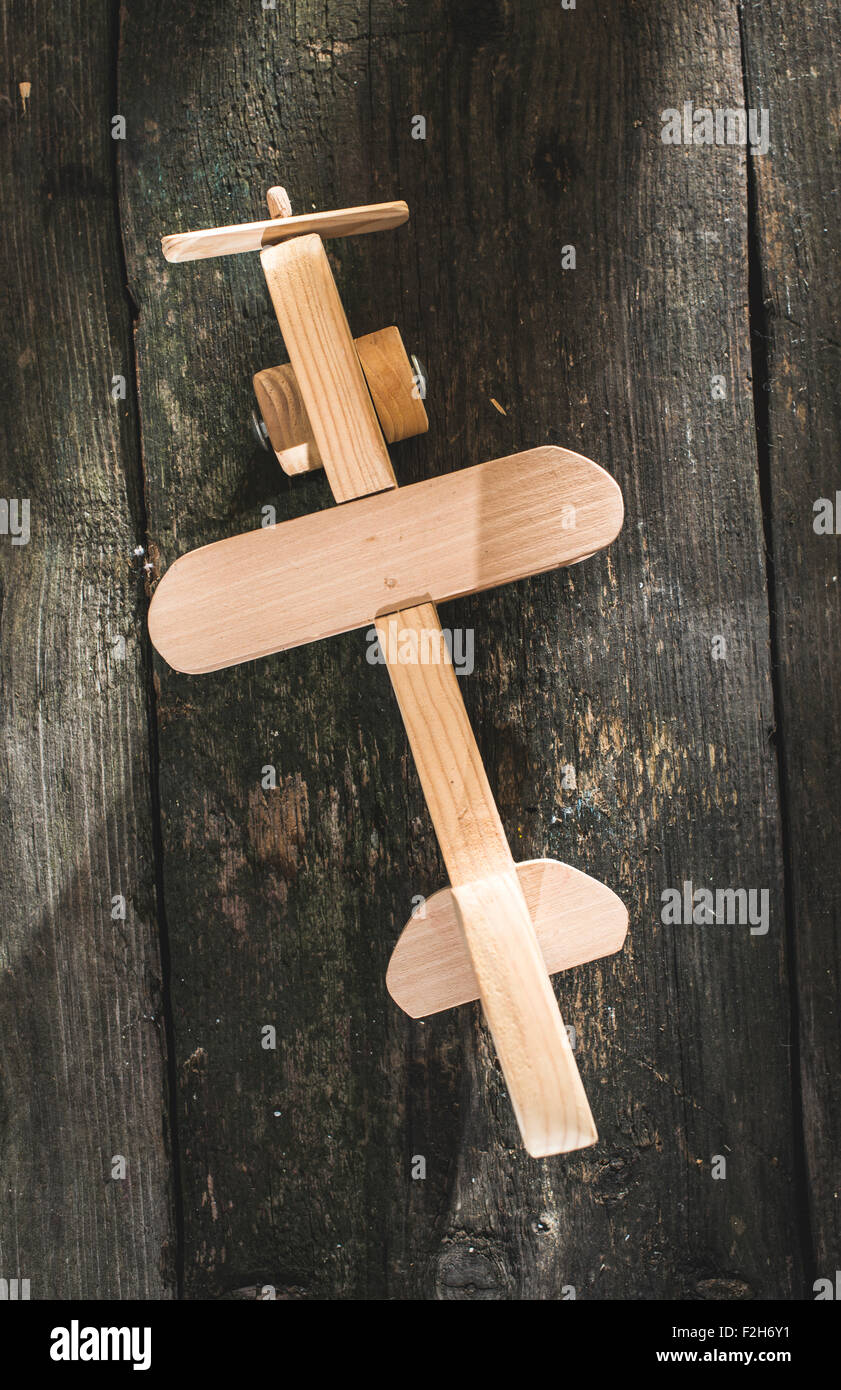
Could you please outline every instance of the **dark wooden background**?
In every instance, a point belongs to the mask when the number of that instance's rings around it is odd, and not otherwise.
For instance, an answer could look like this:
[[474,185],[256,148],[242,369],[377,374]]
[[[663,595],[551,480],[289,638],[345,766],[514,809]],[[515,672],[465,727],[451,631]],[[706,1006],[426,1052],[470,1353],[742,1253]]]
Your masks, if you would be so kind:
[[[839,541],[813,533],[812,506],[839,483],[839,11],[831,3],[552,3],[279,2],[11,4],[3,7],[3,496],[31,499],[30,544],[0,538],[2,727],[0,1015],[0,1276],[30,1278],[32,1297],[246,1298],[268,1284],[283,1298],[556,1299],[568,1284],[584,1299],[803,1299],[841,1264],[839,1066]],[[359,633],[202,679],[176,675],[151,653],[145,627],[149,584],[184,550],[259,524],[266,503],[283,519],[329,504],[324,476],[290,482],[250,438],[251,373],[286,357],[255,256],[169,267],[158,250],[162,233],[262,217],[265,187],[281,182],[298,212],[403,196],[413,215],[401,231],[327,244],[355,334],[395,323],[428,367],[430,434],[393,450],[401,483],[542,443],[563,443],[600,461],[623,486],[628,520],[614,547],[580,567],[445,607],[443,621],[476,629],[476,672],[461,683],[516,857],[556,855],[607,881],[629,903],[632,933],[623,955],[556,980],[602,1137],[594,1149],[540,1163],[525,1156],[477,1006],[413,1024],[388,999],[383,971],[414,896],[443,886],[444,874],[385,672],[367,665]],[[663,145],[660,112],[684,103],[770,108],[771,153]],[[661,926],[660,893],[683,883],[770,889],[771,929]],[[426,115],[426,140],[411,139],[412,115]],[[263,1025],[277,1027],[277,1050],[261,1048]],[[726,1181],[711,1179],[715,1154],[727,1156]],[[262,790],[264,765],[277,767],[277,790]]]

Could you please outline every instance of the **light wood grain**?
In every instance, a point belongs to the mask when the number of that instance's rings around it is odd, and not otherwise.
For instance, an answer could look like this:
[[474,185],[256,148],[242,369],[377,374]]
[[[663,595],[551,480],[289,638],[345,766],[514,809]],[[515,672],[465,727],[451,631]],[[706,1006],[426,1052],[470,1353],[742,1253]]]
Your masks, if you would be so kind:
[[[185,582],[161,586],[150,611],[150,631],[158,650],[185,670],[210,669],[355,626],[385,610],[439,652],[407,663],[385,643],[384,652],[453,887],[457,915],[526,1149],[538,1157],[595,1143],[596,1130],[518,878],[446,650],[434,605],[423,601],[440,591],[443,571],[461,566],[456,593],[487,587],[495,559],[525,575],[588,555],[616,533],[623,517],[619,489],[594,464],[558,450],[533,451],[538,468],[517,480],[518,459],[508,460],[504,488],[498,462],[398,493],[388,454],[320,236],[306,235],[261,251],[261,260],[311,433],[340,509],[220,544],[211,557],[185,557],[191,568]],[[584,489],[559,488],[550,473],[559,456],[576,470]],[[520,519],[519,546],[512,544],[513,519]],[[541,467],[546,488],[529,489]],[[275,542],[267,553],[264,536]]]
[[273,220],[290,218],[292,214],[292,206],[288,192],[284,187],[277,185],[267,189],[266,200],[270,216]]
[[315,441],[337,502],[396,487],[396,480],[324,247],[319,235],[307,235],[260,252],[269,290]]
[[[423,604],[391,614],[377,622],[377,630],[435,831],[452,884],[452,893],[481,998],[526,1148],[535,1157],[581,1148],[596,1141],[597,1133],[551,985],[523,892],[446,648],[434,604]],[[418,660],[405,662],[387,630],[393,616],[400,632],[414,635]]]
[[[377,628],[450,878],[460,921],[523,1140],[533,1157],[562,1152],[594,1143],[596,1130],[495,805],[444,642],[434,605],[428,602],[397,611],[398,623],[431,642],[439,660],[403,664],[402,649],[391,653],[383,624]],[[335,497],[339,502],[395,483],[321,239],[311,236],[261,252],[266,278],[316,442]],[[344,595],[361,589],[348,513],[380,515],[398,501],[409,509],[397,524],[356,534],[360,553],[376,546],[374,612],[382,611],[384,591],[391,591],[390,613],[395,614],[400,581],[381,564],[395,536],[399,547],[423,548],[427,536],[443,561],[440,532],[445,521],[462,523],[454,551],[468,556],[470,566],[484,573],[486,536],[480,521],[489,506],[482,490],[472,510],[465,512],[455,501],[460,474],[440,494],[446,498],[440,520],[430,511],[428,485],[355,503],[338,514],[347,561],[335,572]],[[578,530],[577,499],[567,498],[559,517],[561,530]],[[439,563],[424,569],[430,583],[411,586],[417,597],[437,590]],[[314,589],[313,556],[324,568],[336,559],[336,545],[306,557]],[[617,489],[600,494],[615,522]],[[510,513],[517,511],[509,494],[504,533],[510,544]],[[324,613],[334,623],[339,594]],[[464,519],[475,522],[473,533],[464,534]],[[531,531],[538,529],[533,511]]]
[[[380,613],[428,599],[442,601],[573,563],[610,543],[621,526],[624,505],[617,485],[597,464],[567,450],[546,446],[463,470],[223,540],[184,555],[171,566],[159,584],[150,607],[149,630],[155,647],[175,669],[191,673],[214,670],[367,625]],[[576,526],[568,525],[572,507]]]
[[[617,895],[607,886],[571,866],[552,859],[537,859],[517,863],[516,870],[546,967],[550,975],[620,951],[627,933],[628,911]],[[479,998],[479,984],[463,934],[457,902],[451,889],[443,889],[428,898],[407,923],[392,954],[385,982],[394,1001],[413,1018],[425,1017]]]
[[597,1142],[598,1133],[512,860],[509,872],[452,887],[466,942],[476,974],[481,999],[525,1147],[531,1156],[537,1158],[581,1149]]
[[284,472],[291,476],[322,469],[322,462],[293,368],[289,363],[257,372],[253,378],[253,386],[260,413],[267,430],[269,442]]
[[[461,475],[395,494],[396,480],[320,236],[308,235],[261,251],[261,259],[301,400],[289,402],[289,380],[281,399],[299,422],[305,418],[337,501],[354,504],[262,533],[274,540],[268,573],[261,533],[228,541],[223,563],[219,545],[210,559],[215,591],[223,585],[226,598],[209,613],[206,565],[191,593],[210,620],[211,666],[231,664],[233,639],[243,660],[242,637],[286,646],[357,625],[350,612],[372,617],[383,610],[427,644],[408,663],[388,644],[387,623],[376,626],[453,887],[456,913],[526,1148],[537,1157],[595,1143],[596,1130],[516,871],[446,649],[434,605],[428,601],[397,609],[404,593],[423,599],[440,590],[441,571],[454,556],[466,557],[471,589],[486,586],[491,535],[484,518],[495,518],[497,544],[512,556],[512,517],[517,515],[521,495],[508,468],[504,503],[498,486],[496,507],[480,487],[468,512],[458,503],[465,494]],[[545,535],[546,516],[554,517],[559,533],[575,534],[574,559],[593,552],[600,541],[581,543],[578,512],[581,497],[548,487],[548,505],[531,495],[516,563],[530,550],[523,574],[548,567],[547,554],[557,555],[557,537]],[[181,669],[196,670],[196,607],[187,601],[196,573],[195,556],[187,582],[160,588],[150,613],[150,632],[159,651],[173,659],[167,639],[168,622]],[[590,485],[598,482],[595,526],[600,535],[622,522],[618,490],[585,460],[573,460]],[[498,464],[469,472],[486,480],[501,478]],[[309,438],[291,445],[307,459]],[[541,520],[543,548],[533,549]],[[407,553],[420,558],[420,568],[407,564]],[[459,528],[446,546],[446,529]],[[185,665],[184,638],[192,651]]]
[[384,203],[295,216],[280,216],[265,220],[164,236],[161,241],[164,258],[174,263],[259,250],[310,233],[328,237],[343,237],[392,229],[406,222],[410,213],[405,202],[394,201]]
[[[423,403],[416,390],[411,366],[398,329],[393,326],[357,338],[354,344],[386,443],[392,444],[428,431],[428,420]],[[284,364],[255,373],[253,384],[260,411],[267,428],[269,441],[284,471],[291,475],[321,469],[322,463],[292,364]]]
[[399,329],[393,326],[372,332],[357,340],[356,348],[386,442],[395,443],[425,433],[429,427],[426,411],[414,380],[414,375]]

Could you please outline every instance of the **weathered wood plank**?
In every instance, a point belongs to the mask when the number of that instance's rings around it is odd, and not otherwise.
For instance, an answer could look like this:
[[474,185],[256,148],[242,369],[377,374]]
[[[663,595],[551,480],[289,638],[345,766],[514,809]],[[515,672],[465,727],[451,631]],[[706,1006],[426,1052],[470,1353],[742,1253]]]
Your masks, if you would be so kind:
[[[30,499],[30,540],[19,547],[0,535],[2,783],[0,821],[3,909],[0,937],[0,1036],[4,1041],[0,1089],[0,1277],[30,1279],[30,1298],[164,1298],[171,1291],[174,1259],[169,1161],[165,1139],[166,1088],[149,775],[148,664],[141,624],[145,606],[142,562],[131,555],[142,536],[128,306],[122,286],[111,133],[114,33],[105,8],[73,4],[58,17],[53,8],[21,2],[3,16],[4,228],[2,243],[2,490],[4,498]],[[111,400],[112,377],[126,377],[128,398]],[[115,1155],[126,1158],[126,1178],[112,1177]],[[125,918],[111,916],[116,895],[126,898]]]
[[[171,919],[189,1296],[222,1295],[259,1281],[309,1297],[559,1298],[564,1285],[589,1298],[789,1297],[802,1283],[793,1198],[788,1006],[761,518],[750,383],[744,151],[665,147],[659,112],[692,97],[742,103],[737,6],[611,6],[595,15],[530,5],[375,5],[166,10],[128,4],[122,37],[121,100],[131,114],[123,191],[130,277],[141,311],[137,338],[150,523],[165,566],[189,548],[255,525],[266,503],[283,519],[328,504],[324,478],[286,480],[248,445],[251,373],[279,360],[279,337],[257,263],[245,258],[170,268],[157,251],[160,234],[261,216],[261,189],[280,181],[301,210],[405,196],[413,215],[406,230],[329,247],[354,334],[394,321],[430,369],[430,434],[393,452],[400,482],[548,442],[574,447],[604,464],[624,486],[629,520],[608,558],[442,609],[442,621],[476,631],[476,670],[463,687],[516,858],[552,854],[604,879],[629,901],[632,945],[618,962],[589,965],[558,985],[603,1139],[596,1150],[538,1164],[524,1157],[484,1027],[472,1007],[416,1024],[398,1015],[384,992],[385,963],[415,894],[430,894],[445,880],[384,672],[371,669],[355,636],[194,680],[159,667],[166,898]],[[685,882],[770,890],[771,929],[661,925],[660,892]],[[711,1181],[712,1155],[728,1157],[727,1181]],[[411,139],[412,114],[426,115],[426,141]],[[411,1181],[411,1157],[425,1156],[426,1181]],[[277,1050],[261,1049],[263,1026],[277,1027]],[[725,399],[712,399],[711,376],[725,377]],[[578,268],[561,270],[573,244]],[[278,786],[260,784],[270,763]]]
[[[841,882],[836,867],[841,831],[841,806],[832,766],[841,720],[841,616],[839,590],[841,411],[838,394],[839,318],[841,311],[841,186],[838,163],[841,126],[841,17],[837,6],[817,0],[809,5],[743,5],[748,104],[769,109],[770,153],[753,161],[757,218],[757,259],[761,270],[755,344],[763,375],[764,451],[768,474],[781,711],[778,724],[787,817],[792,941],[795,949],[800,1081],[814,1277],[833,1278],[841,1253],[841,1111],[838,1100],[841,1030],[837,977],[841,948]],[[827,514],[819,499],[832,502],[828,534],[815,531]]]

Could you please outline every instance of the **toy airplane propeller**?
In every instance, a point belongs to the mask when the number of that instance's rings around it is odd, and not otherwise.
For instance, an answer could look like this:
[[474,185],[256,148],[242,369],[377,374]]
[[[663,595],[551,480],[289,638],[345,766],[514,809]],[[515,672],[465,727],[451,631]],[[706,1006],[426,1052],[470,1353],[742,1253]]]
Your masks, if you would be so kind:
[[353,341],[321,238],[394,228],[409,218],[406,203],[397,202],[294,217],[284,190],[274,187],[267,196],[271,220],[163,238],[165,258],[175,262],[258,249],[290,363],[258,373],[253,382],[263,417],[259,427],[290,475],[323,467],[339,506],[224,540],[187,554],[171,565],[156,589],[149,612],[149,631],[156,649],[177,670],[196,673],[215,670],[374,623],[451,882],[406,924],[387,971],[387,987],[397,1004],[415,1018],[481,999],[526,1148],[536,1158],[594,1144],[597,1133],[549,975],[620,950],[627,932],[627,911],[613,891],[581,872],[551,859],[514,862],[471,729],[435,603],[583,560],[613,541],[623,522],[623,503],[618,485],[595,462],[558,447],[541,447],[398,489],[386,446],[429,428],[414,372],[395,327]]

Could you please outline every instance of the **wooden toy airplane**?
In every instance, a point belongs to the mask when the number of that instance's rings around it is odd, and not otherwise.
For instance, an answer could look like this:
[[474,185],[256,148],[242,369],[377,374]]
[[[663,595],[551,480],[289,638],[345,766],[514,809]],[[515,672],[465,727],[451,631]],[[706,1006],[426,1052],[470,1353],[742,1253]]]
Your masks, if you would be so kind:
[[[288,474],[324,468],[338,506],[205,546],[176,560],[160,581],[149,611],[149,631],[156,649],[175,669],[190,673],[212,671],[346,631],[375,624],[451,884],[408,921],[386,973],[390,995],[410,1016],[419,1017],[479,998],[483,1004],[525,1146],[537,1158],[595,1143],[597,1133],[549,975],[619,950],[627,932],[627,911],[613,891],[572,867],[544,858],[515,865],[470,726],[435,603],[580,561],[610,543],[623,524],[620,488],[597,464],[559,447],[541,447],[398,489],[386,444],[424,432],[429,425],[399,333],[394,327],[353,341],[321,238],[382,230],[407,221],[409,208],[402,201],[295,218],[283,188],[267,194],[271,220],[163,238],[166,259],[180,261],[257,249],[291,363],[256,374],[254,384],[269,440]],[[401,641],[388,640],[396,623]]]

